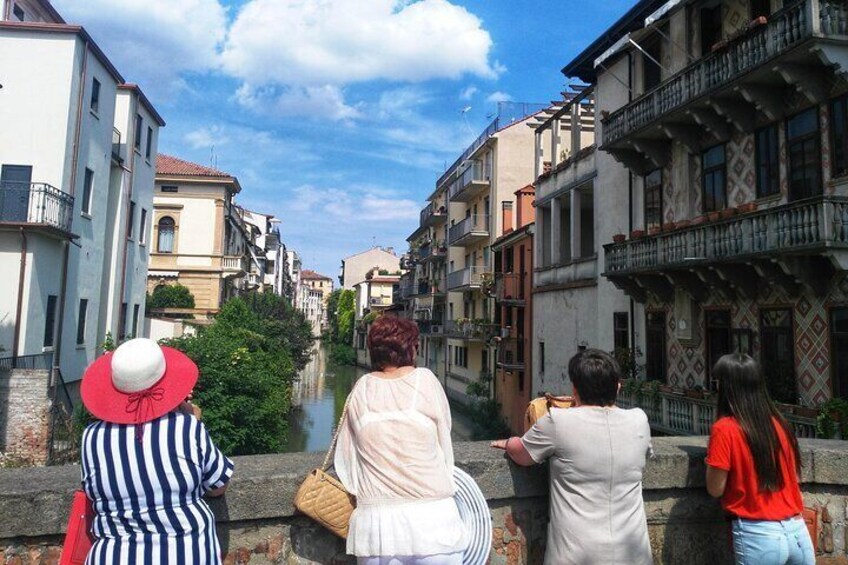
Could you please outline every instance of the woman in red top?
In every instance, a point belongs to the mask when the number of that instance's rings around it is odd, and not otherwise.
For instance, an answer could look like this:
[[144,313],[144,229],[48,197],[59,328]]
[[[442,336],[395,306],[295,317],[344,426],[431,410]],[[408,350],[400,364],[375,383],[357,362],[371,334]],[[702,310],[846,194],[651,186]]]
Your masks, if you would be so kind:
[[718,406],[718,419],[712,427],[707,456],[707,488],[710,495],[720,498],[724,509],[734,516],[732,527],[734,550],[737,565],[814,565],[815,559],[812,542],[802,516],[803,504],[798,479],[800,464],[798,443],[792,430],[770,399],[758,364],[749,356],[737,353],[721,357],[712,371],[719,383]]

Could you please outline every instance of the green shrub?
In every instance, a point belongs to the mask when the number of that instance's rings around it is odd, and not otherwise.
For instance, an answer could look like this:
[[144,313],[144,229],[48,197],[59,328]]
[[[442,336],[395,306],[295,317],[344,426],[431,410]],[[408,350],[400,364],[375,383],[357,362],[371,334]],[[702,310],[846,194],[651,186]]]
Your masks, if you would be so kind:
[[[160,285],[155,288],[152,294],[147,293],[146,308],[148,312],[154,309],[174,308],[175,309],[190,309],[195,307],[195,300],[190,290],[185,286],[178,284],[173,284],[169,285]],[[165,317],[182,318],[188,318],[192,317],[191,315],[179,314],[164,314]]]

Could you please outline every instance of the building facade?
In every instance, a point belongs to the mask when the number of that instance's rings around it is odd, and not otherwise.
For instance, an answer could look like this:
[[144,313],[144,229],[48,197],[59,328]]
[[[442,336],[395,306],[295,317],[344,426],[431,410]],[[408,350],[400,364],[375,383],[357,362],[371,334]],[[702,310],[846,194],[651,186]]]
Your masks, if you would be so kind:
[[329,298],[333,291],[333,280],[329,277],[322,275],[311,270],[301,270],[300,275],[300,282],[298,307],[305,315],[313,327],[313,336],[320,337],[328,328],[328,322],[327,311]]
[[400,270],[400,259],[391,248],[374,247],[370,249],[345,258],[342,262],[339,277],[341,288],[345,290],[353,290],[355,285],[365,280],[366,275],[375,268],[388,274],[398,274]]
[[194,297],[196,307],[190,313],[201,319],[216,314],[227,299],[248,290],[258,282],[259,275],[255,275],[252,286],[250,275],[256,268],[256,255],[250,231],[234,201],[241,188],[236,177],[217,170],[167,155],[160,155],[157,167],[153,217],[153,246],[151,250],[148,278],[148,289],[151,293],[157,286],[178,283],[188,288]]
[[366,278],[354,286],[355,297],[354,326],[354,348],[357,354],[357,363],[362,367],[370,368],[370,359],[366,344],[366,339],[369,327],[374,318],[391,308],[394,303],[394,292],[400,281],[400,276],[381,275],[379,269],[375,269],[366,274]]

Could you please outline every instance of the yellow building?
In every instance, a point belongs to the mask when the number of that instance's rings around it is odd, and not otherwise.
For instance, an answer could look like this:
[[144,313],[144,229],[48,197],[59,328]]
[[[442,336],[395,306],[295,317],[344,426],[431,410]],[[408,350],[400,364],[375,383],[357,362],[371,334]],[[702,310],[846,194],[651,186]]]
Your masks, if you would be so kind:
[[224,172],[169,156],[159,154],[154,194],[153,233],[148,278],[148,291],[152,292],[158,285],[178,283],[189,288],[195,299],[194,316],[201,317],[217,313],[222,303],[243,289],[250,266],[249,238],[233,201],[241,189],[237,178]]

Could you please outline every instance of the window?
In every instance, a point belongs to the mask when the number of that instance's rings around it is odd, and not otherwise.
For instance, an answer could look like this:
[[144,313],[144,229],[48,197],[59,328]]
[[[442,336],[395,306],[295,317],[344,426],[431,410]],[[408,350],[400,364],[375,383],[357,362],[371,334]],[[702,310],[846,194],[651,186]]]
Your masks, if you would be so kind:
[[755,135],[756,149],[756,168],[757,174],[756,181],[757,197],[761,198],[777,194],[780,190],[778,129],[777,124],[772,124],[756,131]]
[[25,12],[19,5],[15,4],[13,6],[13,14],[16,19],[21,22],[25,21]]
[[153,135],[153,131],[152,127],[148,127],[147,130],[146,147],[145,154],[145,158],[149,160],[151,158],[152,146]]
[[662,69],[659,63],[662,63],[662,44],[660,38],[656,37],[653,41],[645,42],[644,47],[645,52],[642,54],[643,76],[643,82],[644,92],[648,92],[660,84],[662,80]]
[[663,214],[662,189],[662,169],[657,169],[644,177],[644,220],[646,229],[657,228],[661,226]]
[[760,313],[761,351],[761,364],[769,393],[774,400],[793,404],[797,402],[797,389],[795,376],[793,320],[791,309],[763,309]]
[[789,196],[792,201],[798,200],[822,194],[821,171],[821,155],[819,137],[818,110],[814,107],[791,118],[787,122],[787,148],[789,164]]
[[140,305],[137,304],[133,306],[133,317],[132,322],[131,333],[133,337],[138,337],[139,334],[138,329],[140,310]]
[[141,115],[137,114],[136,119],[134,137],[134,145],[135,149],[140,151],[142,138],[143,123],[143,119]]
[[175,230],[175,221],[170,217],[166,216],[161,218],[158,224],[158,234],[157,251],[160,253],[172,253],[174,248]]
[[90,104],[90,110],[96,113],[99,112],[99,108],[100,94],[101,84],[96,78],[92,78],[92,88]]
[[454,365],[460,367],[467,368],[468,364],[467,353],[468,355],[468,348],[464,347],[456,346],[454,349]]
[[771,13],[770,0],[752,0],[751,5],[751,18],[755,19],[761,16],[769,16]]
[[645,337],[646,343],[645,369],[647,379],[665,382],[666,380],[667,363],[666,358],[666,314],[662,311],[650,311],[646,313],[646,333]]
[[709,390],[715,390],[715,383],[712,379],[712,368],[720,357],[731,352],[732,348],[731,315],[729,310],[709,310],[705,312],[706,322],[707,369],[708,385]]
[[78,320],[76,341],[79,346],[85,343],[86,324],[88,300],[86,299],[80,299],[79,306]]
[[700,9],[701,52],[702,56],[709,54],[713,46],[721,40],[722,36],[722,2],[710,2],[711,6],[705,6]]
[[545,343],[541,341],[539,343],[539,371],[540,375],[544,375],[545,369]]
[[135,213],[136,204],[134,201],[130,201],[127,227],[126,231],[126,235],[128,239],[132,239],[134,235]]
[[146,243],[147,211],[146,209],[142,208],[140,217],[139,236],[139,243],[143,244]]
[[629,332],[629,316],[627,312],[615,312],[613,315],[613,325],[614,349],[617,350],[630,348]]
[[56,313],[56,308],[58,297],[54,295],[49,295],[47,301],[45,316],[45,324],[43,340],[43,347],[48,348],[53,346],[54,340]]
[[722,144],[709,149],[702,154],[702,165],[703,169],[702,176],[703,206],[705,212],[710,212],[725,209],[727,200],[726,189],[725,146]]
[[125,302],[121,304],[119,322],[119,340],[123,341],[126,337],[127,311],[128,304]]
[[832,171],[834,178],[848,174],[848,96],[843,96],[842,98],[832,101],[830,111],[832,143],[833,152],[832,157]]
[[86,167],[84,177],[82,207],[82,212],[89,215],[91,212],[92,197],[93,191],[93,178],[94,172]]
[[162,193],[177,193],[178,191],[178,186],[168,185],[163,185],[160,189]]

